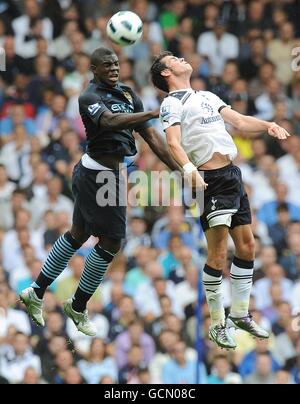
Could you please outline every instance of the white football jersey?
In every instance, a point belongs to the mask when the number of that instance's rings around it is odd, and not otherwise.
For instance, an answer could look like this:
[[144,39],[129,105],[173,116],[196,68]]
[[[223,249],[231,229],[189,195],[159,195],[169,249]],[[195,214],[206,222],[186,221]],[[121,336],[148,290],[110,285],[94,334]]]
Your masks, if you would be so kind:
[[191,89],[186,89],[172,92],[165,98],[161,106],[160,117],[164,130],[179,123],[181,127],[181,144],[191,161],[197,168],[210,160],[213,156],[213,154],[217,152],[223,155],[228,155],[232,161],[237,155],[237,148],[232,138],[226,129],[224,121],[220,113],[221,109],[229,106],[213,93],[206,91],[195,91]]

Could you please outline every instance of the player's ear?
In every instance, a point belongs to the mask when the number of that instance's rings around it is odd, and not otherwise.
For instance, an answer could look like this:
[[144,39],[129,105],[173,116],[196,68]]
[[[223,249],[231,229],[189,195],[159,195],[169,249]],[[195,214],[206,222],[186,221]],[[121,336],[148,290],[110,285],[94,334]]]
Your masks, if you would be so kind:
[[97,73],[97,67],[95,65],[91,65],[90,68],[90,69],[94,75]]
[[162,71],[161,70],[161,75],[164,77],[168,77],[172,74],[171,73],[170,69],[167,68],[165,69]]

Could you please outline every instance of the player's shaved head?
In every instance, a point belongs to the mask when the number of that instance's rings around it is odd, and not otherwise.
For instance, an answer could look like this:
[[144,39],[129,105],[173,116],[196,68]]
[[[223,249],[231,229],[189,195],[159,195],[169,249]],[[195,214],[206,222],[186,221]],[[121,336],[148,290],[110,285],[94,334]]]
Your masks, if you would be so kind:
[[101,48],[96,49],[91,56],[91,64],[94,66],[98,66],[103,60],[106,56],[114,56],[116,55],[114,51],[108,48],[103,47],[99,47]]
[[100,47],[94,51],[91,57],[91,71],[93,72],[96,82],[101,82],[111,87],[116,86],[119,80],[119,69],[120,71],[119,60],[117,54],[113,50],[104,47]]

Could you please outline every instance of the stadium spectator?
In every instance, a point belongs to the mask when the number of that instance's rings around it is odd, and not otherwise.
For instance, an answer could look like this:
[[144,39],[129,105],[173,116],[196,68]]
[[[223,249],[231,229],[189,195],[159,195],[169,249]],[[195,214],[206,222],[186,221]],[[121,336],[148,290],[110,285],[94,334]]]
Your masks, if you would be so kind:
[[[15,288],[17,294],[18,294],[25,288],[29,287],[36,278],[39,272],[42,262],[36,259],[35,259],[30,262],[29,263],[28,267],[29,271],[30,271],[28,275],[23,274],[23,277],[19,277],[17,284]],[[56,286],[55,284],[50,290],[54,290]]]
[[151,245],[151,239],[149,235],[146,231],[147,225],[143,216],[143,212],[136,211],[136,213],[132,212],[131,220],[129,224],[128,231],[124,248],[124,253],[128,259],[132,258],[137,247],[141,246],[150,247]]
[[278,204],[277,211],[277,215],[278,219],[276,223],[269,227],[269,233],[272,240],[273,244],[277,251],[279,257],[283,256],[283,252],[287,247],[286,238],[287,240],[287,228],[290,223],[289,208],[286,203]]
[[29,74],[29,62],[24,58],[23,58],[16,53],[16,49],[15,38],[12,36],[6,36],[3,41],[3,46],[5,53],[6,58],[5,63],[6,63],[6,67],[5,71],[0,71],[0,76],[6,84],[13,85],[15,82],[16,78],[19,73],[25,74]]
[[276,337],[274,346],[273,351],[274,356],[278,362],[283,366],[286,362],[297,355],[297,345],[299,337],[299,334],[297,330],[294,325],[293,318],[294,317],[290,317],[286,322],[285,331]]
[[[186,346],[183,341],[179,341],[174,344],[172,351],[172,358],[164,366],[162,372],[162,379],[163,383],[168,384],[192,384],[196,382],[195,373],[196,361],[186,359]],[[205,385],[206,377],[206,373],[204,368],[200,364],[201,368],[201,382]]]
[[139,384],[143,385],[152,384],[159,384],[161,383],[160,380],[159,380],[152,378],[150,372],[148,368],[144,366],[140,366],[137,371],[136,377],[131,378],[131,380],[127,383],[130,384]]
[[52,41],[51,46],[51,50],[52,52],[57,58],[60,61],[71,55],[72,51],[71,44],[71,40],[72,34],[78,31],[78,25],[75,21],[69,20],[71,21],[66,21],[62,26],[62,31],[61,35],[57,37]]
[[9,117],[5,118],[0,121],[0,126],[1,136],[6,137],[5,141],[6,143],[13,134],[15,130],[18,125],[22,125],[28,135],[36,135],[36,129],[34,120],[26,117],[25,113],[25,109],[23,104],[16,104],[11,106],[9,113]]
[[291,222],[292,221],[300,221],[300,205],[298,206],[293,204],[288,201],[288,189],[286,184],[281,182],[275,185],[276,199],[272,201],[265,203],[259,210],[257,214],[259,219],[263,222],[270,226],[274,225],[277,221],[278,206],[281,204],[287,204],[288,209]]
[[293,72],[290,67],[292,60],[291,61],[292,50],[296,45],[294,28],[292,23],[286,21],[280,26],[279,33],[279,38],[274,39],[268,44],[267,51],[267,57],[273,62],[276,67],[276,76],[280,83],[287,85],[291,82],[293,76]]
[[[272,329],[273,333],[276,337],[285,331],[287,324],[291,319],[292,315],[292,312],[291,307],[289,303],[282,300],[277,303],[277,305],[272,306],[275,308],[276,312],[276,316],[275,321],[272,322]],[[280,290],[281,294],[282,294],[281,288]],[[276,285],[277,287],[280,285]]]
[[[300,384],[300,379],[299,375],[300,367],[300,339],[298,338],[295,345],[296,349],[296,353],[294,357],[286,361],[284,369],[288,372],[289,376],[293,378],[296,384]],[[297,319],[296,317],[296,323],[299,323],[299,318]]]
[[289,301],[291,295],[292,287],[292,281],[288,279],[285,275],[284,270],[282,266],[278,264],[272,264],[267,270],[266,277],[257,281],[254,287],[253,293],[256,299],[258,309],[262,310],[263,309],[269,307],[271,303],[270,290],[272,284],[280,284],[283,294],[283,298],[288,301]]
[[129,270],[125,277],[125,286],[129,293],[133,294],[136,289],[144,282],[147,281],[148,277],[146,274],[146,266],[152,259],[152,252],[150,248],[141,246],[136,249],[135,254],[135,259],[137,266]]
[[9,178],[19,184],[19,186],[24,188],[28,186],[31,181],[32,177],[30,162],[30,155],[31,147],[28,134],[25,128],[22,124],[18,124],[14,129],[12,136],[12,141],[8,143],[1,149],[0,154],[0,162],[6,167]]
[[[239,373],[244,379],[248,376],[254,375],[257,370],[257,366],[258,362],[257,361],[258,357],[262,355],[264,356],[268,356],[268,360],[263,360],[261,365],[265,365],[268,370],[265,374],[266,375],[270,374],[271,372],[275,372],[281,368],[281,365],[279,364],[271,353],[269,347],[269,342],[265,340],[261,341],[257,341],[256,346],[254,350],[245,355],[242,361],[239,365]],[[271,371],[267,364],[269,364],[269,360],[271,360]]]
[[56,384],[60,385],[65,383],[64,382],[66,378],[68,370],[74,367],[74,359],[71,352],[67,350],[60,352],[56,355],[55,360],[55,364],[56,368],[51,381],[51,384]]
[[35,42],[37,36],[42,36],[51,41],[53,37],[53,26],[49,18],[41,18],[41,8],[39,2],[36,0],[25,0],[25,11],[23,15],[13,20],[12,25],[15,34],[16,40],[16,53],[20,55],[28,58],[34,56],[36,43]]
[[69,385],[80,385],[85,384],[85,382],[82,377],[78,368],[74,366],[67,369],[65,376],[64,383],[62,384]]
[[62,194],[62,183],[61,178],[57,176],[48,180],[47,187],[47,195],[42,198],[34,197],[31,203],[32,211],[32,221],[34,226],[37,226],[40,222],[45,212],[51,210],[55,212],[64,212],[68,214],[69,219],[71,219],[72,211],[72,204],[71,200]]
[[280,262],[282,266],[283,266],[288,277],[293,280],[297,280],[299,277],[299,263],[300,249],[299,245],[300,241],[300,235],[296,232],[292,232],[293,226],[292,223],[288,228],[287,236],[286,239],[287,247],[281,257]]
[[39,375],[35,369],[31,367],[28,367],[25,372],[23,381],[22,382],[23,385],[36,385],[41,384],[41,381]]
[[197,50],[200,55],[208,58],[210,62],[211,66],[211,74],[218,77],[221,76],[224,66],[227,60],[232,59],[237,59],[239,50],[239,45],[238,38],[232,34],[228,33],[226,24],[224,20],[219,18],[215,20],[212,31],[205,32],[199,36],[197,46]]
[[91,343],[90,350],[86,358],[79,361],[78,366],[80,372],[88,384],[96,384],[105,376],[110,376],[113,380],[117,380],[118,375],[115,360],[111,357],[106,355],[106,346],[102,339],[94,339]]
[[7,171],[4,165],[0,165],[0,222],[0,228],[8,230],[11,226],[11,200],[13,192],[16,188],[16,184],[12,182],[8,179]]
[[56,367],[55,362],[55,357],[61,352],[68,350],[68,344],[64,336],[54,336],[47,341],[45,340],[46,344],[39,342],[35,348],[35,353],[41,358],[42,372],[42,376],[43,380],[47,383],[52,383],[54,376]]
[[0,309],[1,307],[0,314],[0,342],[6,338],[8,331],[10,326],[14,326],[18,331],[24,333],[24,335],[30,336],[31,330],[30,323],[24,312],[15,309],[10,307],[8,298],[9,294],[9,290],[5,283],[0,285]]
[[[299,278],[294,285],[293,287],[291,299],[291,305],[294,313],[300,313],[300,304],[299,300],[300,292],[300,283]],[[298,255],[297,259],[297,263],[299,269],[300,267],[300,259]]]
[[285,370],[278,370],[280,371],[276,372],[276,377],[274,383],[274,384],[279,385],[286,385],[295,384],[293,378],[289,372]]
[[134,379],[136,378],[139,371],[139,367],[143,364],[143,352],[140,346],[138,345],[134,345],[132,346],[131,346],[126,356],[126,360],[120,370],[119,373],[118,379],[120,384],[131,384]]
[[36,74],[29,83],[27,87],[28,98],[31,103],[37,108],[42,104],[43,98],[43,93],[46,88],[53,87],[58,93],[61,89],[61,85],[53,75],[52,73],[53,67],[53,61],[49,56],[45,55],[39,55],[35,61],[35,70]]
[[33,354],[30,345],[28,336],[18,331],[14,336],[12,341],[12,345],[5,345],[0,348],[1,356],[0,372],[10,383],[15,384],[21,383],[24,378],[27,367],[33,367],[39,375],[41,372],[41,365],[39,357]]
[[115,305],[114,309],[111,313],[111,318],[109,336],[109,340],[115,340],[116,337],[128,328],[128,327],[136,318],[136,309],[133,300],[130,296],[126,295],[121,295]]
[[267,385],[276,383],[275,382],[275,374],[272,370],[272,361],[270,355],[266,354],[260,354],[257,356],[256,363],[256,369],[254,373],[253,373],[245,379],[245,384],[262,384]]
[[136,319],[129,325],[128,330],[120,334],[116,339],[116,358],[118,369],[121,369],[128,364],[128,358],[127,356],[130,349],[133,345],[139,346],[142,352],[142,358],[145,364],[149,364],[155,353],[155,345],[153,340],[151,336],[144,332],[144,326],[141,320]]
[[221,356],[221,355],[214,358],[212,371],[211,372],[211,376],[209,376],[207,380],[208,384],[229,384],[228,382],[232,379],[238,377],[239,375],[231,372],[231,366],[226,356]]

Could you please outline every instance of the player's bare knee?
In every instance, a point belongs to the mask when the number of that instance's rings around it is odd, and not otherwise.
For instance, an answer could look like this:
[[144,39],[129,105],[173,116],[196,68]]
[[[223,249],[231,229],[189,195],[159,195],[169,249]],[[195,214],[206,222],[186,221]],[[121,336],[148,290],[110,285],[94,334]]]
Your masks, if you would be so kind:
[[207,262],[209,266],[215,269],[224,269],[226,265],[227,255],[227,250],[223,248],[218,248],[211,251],[209,252]]
[[254,238],[241,243],[240,244],[236,246],[236,254],[239,258],[250,261],[254,260],[255,256],[255,243]]

